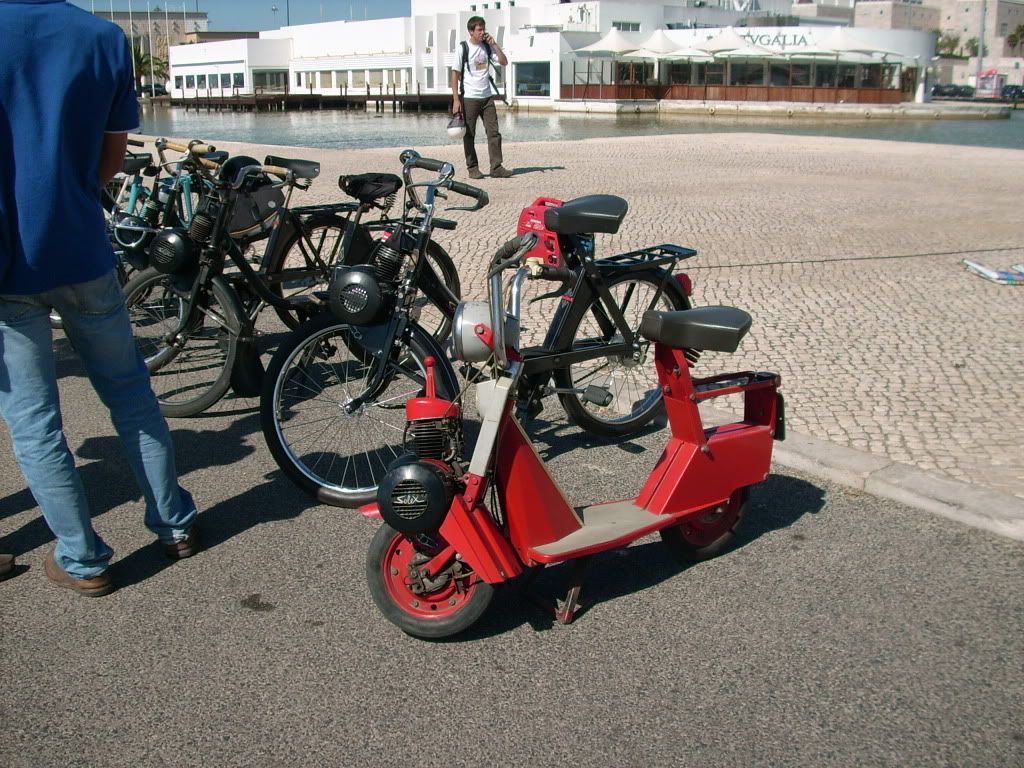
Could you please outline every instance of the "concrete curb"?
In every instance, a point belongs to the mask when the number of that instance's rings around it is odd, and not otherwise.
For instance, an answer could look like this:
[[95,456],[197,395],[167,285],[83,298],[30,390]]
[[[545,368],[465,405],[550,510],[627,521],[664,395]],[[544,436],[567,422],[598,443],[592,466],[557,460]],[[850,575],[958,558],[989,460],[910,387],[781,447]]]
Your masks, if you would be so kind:
[[980,486],[961,482],[878,456],[842,446],[801,434],[788,433],[785,441],[775,444],[773,459],[780,464],[885,498],[1012,539],[1024,542],[1024,499]]
[[[979,485],[965,483],[876,455],[839,445],[803,434],[787,432],[786,440],[774,444],[773,462],[877,496],[891,499],[912,507],[1015,540],[1024,541],[1024,499]],[[731,422],[737,417],[719,408],[705,406],[700,409],[706,425]]]

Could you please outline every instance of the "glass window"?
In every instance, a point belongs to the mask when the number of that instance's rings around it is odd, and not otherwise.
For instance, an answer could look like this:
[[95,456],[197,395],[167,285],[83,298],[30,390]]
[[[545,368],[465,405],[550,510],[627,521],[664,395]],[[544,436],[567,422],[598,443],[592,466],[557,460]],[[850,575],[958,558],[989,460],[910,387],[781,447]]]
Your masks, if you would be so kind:
[[319,76],[320,78],[319,83],[321,88],[333,88],[333,73],[330,71],[321,71]]
[[296,72],[295,75],[295,84],[297,87],[301,87],[302,83],[302,73],[300,72]]
[[186,87],[190,89],[195,88],[195,75],[186,75]]
[[816,66],[815,85],[819,87],[835,87],[836,83],[836,70],[837,68],[835,64],[826,64],[818,63]]
[[245,88],[245,77],[244,73],[233,73],[233,87],[240,88]]
[[697,84],[716,85],[725,85],[725,64],[721,62],[712,62],[704,65],[698,68],[698,73]]
[[218,75],[215,73],[208,76],[208,83],[210,88],[214,88],[217,87],[218,79]]
[[612,28],[620,31],[629,32],[640,32],[640,22],[612,21]]
[[808,63],[793,63],[791,66],[791,84],[794,86],[809,86],[811,83],[811,65]]
[[730,68],[730,85],[764,85],[764,67],[763,63],[757,62],[733,62]]
[[790,67],[788,63],[780,62],[773,62],[770,64],[769,77],[769,84],[772,86],[786,87],[790,85]]
[[882,86],[882,69],[881,65],[875,64],[861,66],[861,79],[858,87],[867,88],[877,88]]
[[688,84],[691,82],[692,70],[693,68],[689,62],[670,62],[668,70],[668,84]]
[[514,64],[515,80],[516,85],[515,92],[517,96],[550,96],[550,62],[520,62]]
[[231,73],[222,73],[220,76],[220,88],[227,88],[231,87]]
[[183,86],[183,77],[179,75],[180,76],[175,76],[174,83],[174,88],[180,90]]
[[197,82],[196,87],[199,89],[205,89],[207,86],[207,80],[205,74],[197,75]]

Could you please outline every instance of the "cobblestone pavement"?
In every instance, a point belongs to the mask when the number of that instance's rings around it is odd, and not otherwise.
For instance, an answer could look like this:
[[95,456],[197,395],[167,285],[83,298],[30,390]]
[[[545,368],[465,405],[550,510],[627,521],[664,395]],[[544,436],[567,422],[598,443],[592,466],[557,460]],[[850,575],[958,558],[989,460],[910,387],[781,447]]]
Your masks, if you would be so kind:
[[[605,254],[667,241],[693,247],[700,253],[684,266],[695,281],[695,304],[734,304],[751,312],[756,321],[740,352],[726,360],[706,355],[702,369],[772,369],[782,373],[789,429],[1024,497],[1024,341],[1024,287],[1000,286],[966,272],[959,260],[967,257],[1001,267],[1024,261],[1024,151],[813,137],[705,134],[514,144],[506,137],[505,163],[517,176],[480,182],[492,199],[483,212],[451,214],[461,222],[458,231],[437,233],[460,267],[465,296],[484,296],[484,265],[497,246],[513,235],[520,210],[539,195],[568,199],[584,194],[611,193],[628,199],[631,211],[617,236],[599,236],[598,247]],[[297,202],[338,200],[337,174],[367,171],[399,171],[398,149],[339,151],[224,144],[224,148],[261,157],[264,151],[321,161],[323,174]],[[465,175],[459,146],[424,149],[424,154],[455,162],[459,179]],[[534,304],[531,317],[543,320],[551,303]]]

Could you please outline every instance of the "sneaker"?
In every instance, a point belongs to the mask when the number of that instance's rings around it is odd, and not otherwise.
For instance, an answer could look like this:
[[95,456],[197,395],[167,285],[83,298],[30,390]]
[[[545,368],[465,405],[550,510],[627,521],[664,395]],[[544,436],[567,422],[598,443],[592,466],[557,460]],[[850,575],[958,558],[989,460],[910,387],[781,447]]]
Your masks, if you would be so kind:
[[173,543],[166,543],[162,544],[165,555],[171,559],[178,560],[190,557],[198,551],[198,530],[194,524],[185,538]]
[[88,579],[77,579],[68,574],[57,564],[51,551],[44,563],[45,574],[54,584],[74,591],[81,595],[89,597],[97,597],[105,595],[112,591],[113,585],[109,573],[104,572]]
[[16,568],[16,561],[14,556],[7,554],[0,554],[0,581],[7,579],[14,575]]
[[467,168],[467,174],[469,178],[477,180],[485,178],[484,176],[477,167]]
[[503,166],[500,165],[493,169],[492,169],[490,174],[492,178],[508,178],[513,176],[512,172]]

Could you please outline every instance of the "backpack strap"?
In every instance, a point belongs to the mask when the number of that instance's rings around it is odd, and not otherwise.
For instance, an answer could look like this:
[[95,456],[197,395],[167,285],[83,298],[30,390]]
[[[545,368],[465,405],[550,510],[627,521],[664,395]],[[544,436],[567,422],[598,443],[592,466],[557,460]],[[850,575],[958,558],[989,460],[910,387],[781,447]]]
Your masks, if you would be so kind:
[[460,69],[459,92],[460,99],[464,99],[464,83],[466,72],[468,65],[468,45],[466,41],[461,41],[461,64]]

